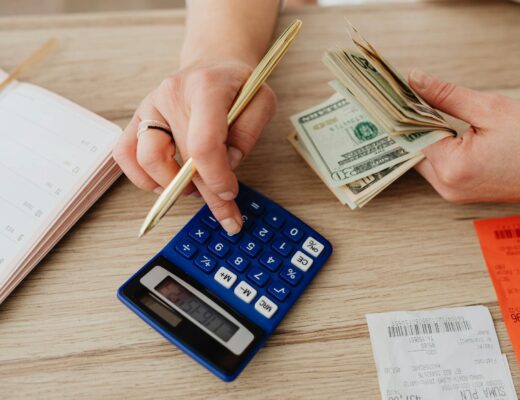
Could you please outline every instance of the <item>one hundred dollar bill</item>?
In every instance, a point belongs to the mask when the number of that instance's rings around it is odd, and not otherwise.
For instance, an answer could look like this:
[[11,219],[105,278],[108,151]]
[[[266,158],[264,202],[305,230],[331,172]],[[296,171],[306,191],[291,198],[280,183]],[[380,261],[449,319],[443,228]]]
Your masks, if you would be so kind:
[[315,162],[317,167],[329,186],[339,187],[403,162],[415,156],[397,143],[395,139],[389,136],[380,125],[375,122],[353,96],[346,97],[343,93],[334,96],[324,102],[291,117],[292,122],[306,148]]

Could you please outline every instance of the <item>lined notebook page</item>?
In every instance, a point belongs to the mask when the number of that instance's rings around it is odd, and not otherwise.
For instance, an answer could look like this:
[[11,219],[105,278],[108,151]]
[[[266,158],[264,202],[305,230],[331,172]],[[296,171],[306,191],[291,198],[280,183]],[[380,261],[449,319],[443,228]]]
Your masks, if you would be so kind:
[[44,238],[47,231],[52,227],[80,190],[90,179],[110,155],[113,147],[121,132],[119,127],[65,99],[39,87],[24,83],[15,83],[0,93],[0,287],[23,262],[28,253]]

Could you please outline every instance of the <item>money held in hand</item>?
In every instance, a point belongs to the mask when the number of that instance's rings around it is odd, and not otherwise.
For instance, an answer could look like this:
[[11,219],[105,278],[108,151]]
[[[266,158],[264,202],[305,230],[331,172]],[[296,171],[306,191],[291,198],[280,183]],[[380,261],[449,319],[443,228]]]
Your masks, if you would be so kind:
[[439,113],[417,96],[395,69],[388,64],[368,42],[351,26],[350,31],[351,38],[358,50],[344,49],[329,50],[324,54],[323,61],[336,77],[330,84],[336,92],[332,97],[319,104],[290,117],[297,132],[290,135],[289,140],[298,152],[342,203],[353,209],[363,206],[389,185],[424,158],[422,151],[425,147],[455,133]]

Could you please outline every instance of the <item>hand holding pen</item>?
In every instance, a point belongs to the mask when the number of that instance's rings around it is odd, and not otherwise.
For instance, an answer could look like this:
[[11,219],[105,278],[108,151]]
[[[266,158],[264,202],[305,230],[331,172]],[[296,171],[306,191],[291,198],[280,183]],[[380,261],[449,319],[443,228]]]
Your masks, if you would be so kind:
[[[184,163],[191,156],[198,172],[193,181],[185,190],[185,194],[200,192],[215,216],[229,233],[238,233],[242,224],[241,215],[233,199],[238,191],[238,184],[233,170],[252,149],[263,128],[275,113],[276,101],[273,91],[264,84],[251,102],[228,130],[227,115],[240,89],[267,48],[276,17],[260,8],[254,10],[249,20],[243,22],[249,27],[229,27],[221,32],[200,32],[200,27],[205,26],[210,31],[221,25],[188,20],[188,30],[182,57],[183,69],[166,79],[142,101],[114,152],[114,157],[130,180],[141,189],[160,193],[180,171],[180,164],[173,158],[178,151]],[[215,13],[189,13],[200,18],[211,14],[213,18],[225,17],[223,7],[216,7]],[[150,126],[171,128],[174,139],[162,129],[148,129],[139,123],[143,121]],[[235,8],[227,12],[244,12]],[[258,34],[261,25],[263,37]],[[214,7],[206,2],[206,7]],[[241,2],[236,7],[243,7]]]

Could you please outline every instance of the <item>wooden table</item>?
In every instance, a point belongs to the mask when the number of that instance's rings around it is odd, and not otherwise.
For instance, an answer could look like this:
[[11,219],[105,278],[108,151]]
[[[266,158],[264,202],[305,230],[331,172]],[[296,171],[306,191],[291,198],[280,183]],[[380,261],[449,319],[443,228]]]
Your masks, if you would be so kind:
[[[332,92],[326,83],[332,77],[319,60],[324,48],[346,42],[343,16],[347,16],[404,73],[414,65],[473,88],[520,95],[520,6],[495,1],[449,2],[287,10],[281,18],[280,29],[297,15],[305,21],[301,36],[270,81],[279,98],[279,111],[249,158],[238,171],[239,178],[273,198],[324,234],[335,245],[335,254],[276,332],[236,382],[224,384],[155,333],[116,299],[116,288],[168,241],[202,205],[201,199],[184,198],[153,232],[140,241],[136,237],[137,229],[156,196],[138,191],[125,179],[120,179],[0,307],[0,398],[73,399],[188,398],[284,399],[321,398],[376,399],[379,395],[365,313],[483,304],[491,309],[504,353],[508,353],[516,385],[520,385],[520,369],[515,361],[472,224],[473,219],[519,214],[519,205],[487,204],[458,206],[444,202],[416,172],[409,173],[360,211],[350,211],[341,205],[287,143],[290,115],[325,98]],[[175,68],[183,33],[184,11],[152,12],[42,17],[0,18],[0,65],[8,70],[51,35],[59,36],[63,45],[59,53],[29,79],[125,126],[141,98]]]

